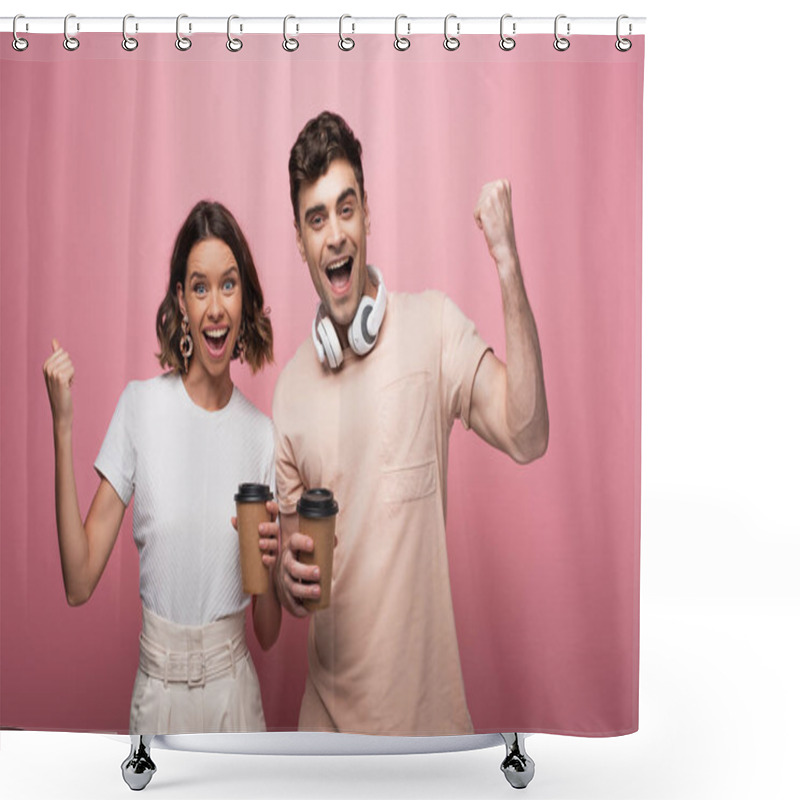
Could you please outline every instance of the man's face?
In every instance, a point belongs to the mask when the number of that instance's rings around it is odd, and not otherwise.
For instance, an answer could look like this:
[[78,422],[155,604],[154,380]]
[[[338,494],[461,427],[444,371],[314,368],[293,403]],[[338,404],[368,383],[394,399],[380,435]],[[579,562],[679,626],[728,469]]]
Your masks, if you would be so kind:
[[361,197],[354,171],[348,161],[339,158],[330,164],[328,171],[315,182],[301,186],[298,199],[299,221],[296,225],[297,244],[302,259],[307,263],[314,286],[328,315],[341,331],[347,328],[353,319],[367,282],[366,256],[366,238],[369,232],[369,213],[365,197]]

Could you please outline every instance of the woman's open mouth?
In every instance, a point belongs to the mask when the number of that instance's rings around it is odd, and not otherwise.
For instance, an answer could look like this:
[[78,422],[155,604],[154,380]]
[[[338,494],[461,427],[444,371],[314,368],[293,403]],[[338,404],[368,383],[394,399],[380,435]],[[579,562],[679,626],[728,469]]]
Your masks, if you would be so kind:
[[345,294],[349,288],[353,264],[353,257],[345,257],[329,265],[325,268],[325,272],[328,279],[335,294]]
[[224,353],[229,331],[228,327],[213,329],[207,329],[203,331],[203,336],[208,350],[211,356],[215,358],[221,357]]

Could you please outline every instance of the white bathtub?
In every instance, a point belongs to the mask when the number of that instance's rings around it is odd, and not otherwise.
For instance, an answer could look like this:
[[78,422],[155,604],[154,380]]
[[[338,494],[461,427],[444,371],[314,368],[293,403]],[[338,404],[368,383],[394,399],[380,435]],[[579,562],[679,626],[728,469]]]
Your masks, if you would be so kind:
[[500,767],[513,788],[525,788],[533,777],[535,767],[524,746],[526,734],[506,733],[426,737],[379,736],[316,732],[265,732],[267,733],[177,734],[150,736],[130,736],[131,748],[129,755],[121,765],[124,780],[132,789],[141,790],[148,784],[156,770],[151,752],[152,748],[211,753],[297,756],[320,755],[391,755],[437,753],[474,750],[498,746],[503,742],[506,746],[506,756]]

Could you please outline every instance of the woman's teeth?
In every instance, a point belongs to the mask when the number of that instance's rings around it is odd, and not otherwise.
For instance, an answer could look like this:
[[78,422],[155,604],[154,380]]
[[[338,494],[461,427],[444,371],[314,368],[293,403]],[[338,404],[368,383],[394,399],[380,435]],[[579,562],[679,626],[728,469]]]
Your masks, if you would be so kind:
[[221,352],[224,348],[228,333],[228,329],[209,330],[205,331],[203,333],[209,347],[213,352],[217,353]]

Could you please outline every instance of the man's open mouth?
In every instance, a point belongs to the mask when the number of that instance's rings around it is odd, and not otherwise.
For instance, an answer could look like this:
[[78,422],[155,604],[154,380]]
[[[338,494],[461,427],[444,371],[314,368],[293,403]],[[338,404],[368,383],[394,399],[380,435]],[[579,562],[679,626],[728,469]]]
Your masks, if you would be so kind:
[[330,264],[325,269],[326,275],[332,286],[335,291],[341,291],[345,289],[349,283],[353,265],[353,257],[346,257]]
[[207,344],[208,349],[213,356],[220,356],[224,351],[229,332],[229,327],[215,329],[208,329],[203,331],[203,335]]

